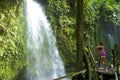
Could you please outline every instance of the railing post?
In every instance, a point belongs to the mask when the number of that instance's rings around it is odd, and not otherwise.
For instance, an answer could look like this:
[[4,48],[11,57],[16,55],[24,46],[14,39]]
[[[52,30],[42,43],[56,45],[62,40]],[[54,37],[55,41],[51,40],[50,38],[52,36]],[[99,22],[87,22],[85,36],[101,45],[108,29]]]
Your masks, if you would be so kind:
[[118,76],[119,74],[119,60],[120,54],[120,50],[117,44],[115,44],[113,50],[112,48],[113,59],[113,63],[115,70],[116,68],[117,74]]

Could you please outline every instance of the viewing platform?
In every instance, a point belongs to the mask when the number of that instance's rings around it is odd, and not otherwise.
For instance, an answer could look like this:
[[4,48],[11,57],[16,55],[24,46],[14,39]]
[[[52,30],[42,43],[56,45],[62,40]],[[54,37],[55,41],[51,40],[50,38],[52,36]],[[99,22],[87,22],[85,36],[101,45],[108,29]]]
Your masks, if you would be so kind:
[[[96,74],[95,76],[97,76],[99,80],[120,80],[119,67],[120,63],[118,59],[117,61],[117,55],[115,54],[118,54],[117,50],[119,49],[115,49],[118,47],[116,45],[112,51],[113,57],[113,61],[114,61],[112,65],[113,65],[113,67],[107,66],[109,68],[106,70],[105,71],[103,67],[101,68],[98,67],[98,64],[97,64],[91,49],[89,48],[91,47],[87,47],[88,49],[87,54],[85,54],[85,56],[89,61],[88,65],[90,63],[92,68],[88,67],[87,69],[83,70],[80,71],[75,73],[64,76],[59,78],[53,80],[65,80],[63,79],[72,80],[76,80],[76,78],[80,80],[90,80],[88,79],[84,79],[89,76],[90,77],[90,75],[93,75],[91,74],[89,75],[89,72],[87,75],[86,73],[90,71],[93,72],[97,73]],[[83,76],[84,73],[84,78]],[[81,77],[83,78],[80,78]]]
[[[99,80],[119,80],[115,69],[105,70],[101,68],[98,68],[98,70],[96,72],[98,76]],[[83,74],[87,71],[86,70],[82,70],[82,71],[72,74],[67,75],[59,78],[53,79],[56,80],[65,80],[63,79],[71,80],[75,80],[74,77],[78,75]],[[119,76],[120,76],[120,75],[119,74]]]

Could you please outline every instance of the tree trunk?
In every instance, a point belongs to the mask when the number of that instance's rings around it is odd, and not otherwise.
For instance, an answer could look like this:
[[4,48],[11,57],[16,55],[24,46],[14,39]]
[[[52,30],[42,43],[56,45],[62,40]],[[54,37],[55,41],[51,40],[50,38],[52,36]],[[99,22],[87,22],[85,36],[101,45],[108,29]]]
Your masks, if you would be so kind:
[[84,8],[83,4],[83,0],[77,0],[77,4],[76,9],[77,10],[76,15],[76,70],[79,71],[83,69],[84,68],[83,55],[84,51],[83,50],[83,29],[84,23],[83,18],[84,20],[83,13],[83,8]]

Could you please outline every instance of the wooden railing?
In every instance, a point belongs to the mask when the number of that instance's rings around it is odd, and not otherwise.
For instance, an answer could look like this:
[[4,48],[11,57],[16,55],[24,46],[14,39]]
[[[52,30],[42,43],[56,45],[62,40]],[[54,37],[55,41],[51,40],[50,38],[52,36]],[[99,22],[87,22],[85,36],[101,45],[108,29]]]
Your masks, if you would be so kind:
[[79,74],[83,74],[87,71],[86,70],[85,68],[84,70],[74,73],[66,75],[67,76],[63,76],[55,79],[53,80],[59,80],[67,78],[68,79],[72,79],[72,77],[78,75]]
[[89,57],[90,55],[89,59],[90,59],[95,71],[98,71],[95,59],[93,55],[93,53],[90,48],[90,47],[87,46],[88,52]]

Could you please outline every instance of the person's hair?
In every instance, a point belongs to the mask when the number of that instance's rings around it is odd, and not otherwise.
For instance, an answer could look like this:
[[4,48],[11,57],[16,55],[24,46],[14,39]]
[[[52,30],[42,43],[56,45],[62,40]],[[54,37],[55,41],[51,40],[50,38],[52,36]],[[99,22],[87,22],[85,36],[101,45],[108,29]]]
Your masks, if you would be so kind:
[[105,45],[101,42],[99,42],[99,44],[104,46]]

